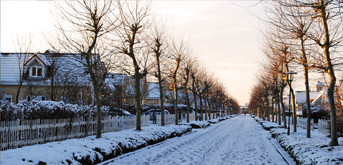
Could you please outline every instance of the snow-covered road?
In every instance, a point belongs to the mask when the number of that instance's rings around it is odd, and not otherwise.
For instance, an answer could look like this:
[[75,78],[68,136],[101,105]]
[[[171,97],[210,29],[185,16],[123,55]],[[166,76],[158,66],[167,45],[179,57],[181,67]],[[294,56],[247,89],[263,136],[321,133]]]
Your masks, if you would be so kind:
[[173,138],[157,144],[143,148],[134,152],[128,153],[107,161],[101,164],[115,165],[121,164],[140,165],[167,165],[172,164],[176,165],[180,164],[199,165],[224,165],[228,164],[241,165],[246,165],[250,164],[254,165],[259,164],[286,164],[286,163],[267,138],[270,137],[269,132],[265,131],[252,117],[243,115],[212,125],[208,128],[199,130],[193,129],[193,132],[179,137]]

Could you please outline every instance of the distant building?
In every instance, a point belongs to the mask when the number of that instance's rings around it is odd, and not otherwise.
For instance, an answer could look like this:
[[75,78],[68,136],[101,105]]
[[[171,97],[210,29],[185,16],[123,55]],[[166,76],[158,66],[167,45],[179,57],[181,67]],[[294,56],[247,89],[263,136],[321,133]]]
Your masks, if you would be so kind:
[[[133,76],[129,76],[127,77],[126,94],[125,99],[125,103],[131,105],[135,104],[135,95],[134,80]],[[141,100],[143,103],[143,100],[147,92],[148,85],[146,77],[143,77],[140,81],[140,89],[142,93],[142,100]]]
[[148,82],[148,88],[146,96],[144,97],[143,104],[148,105],[160,105],[160,97],[159,84],[156,82]]
[[[304,106],[306,106],[306,91],[296,91],[295,95],[296,99],[296,105],[298,109],[298,111],[302,111],[304,110]],[[310,97],[309,99],[310,103],[321,94],[321,91],[319,92],[310,91]]]
[[248,104],[246,103],[245,105],[240,107],[240,113],[243,114],[250,114],[250,110],[248,108]]

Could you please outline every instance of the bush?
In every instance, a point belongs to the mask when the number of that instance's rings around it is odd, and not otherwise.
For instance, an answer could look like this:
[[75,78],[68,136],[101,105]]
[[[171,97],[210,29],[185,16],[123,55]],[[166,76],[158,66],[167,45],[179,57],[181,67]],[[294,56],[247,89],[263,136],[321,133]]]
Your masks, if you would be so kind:
[[[95,106],[84,105],[70,104],[65,104],[64,102],[44,101],[40,101],[34,100],[29,102],[27,101],[22,101],[17,104],[13,104],[6,101],[0,101],[1,121],[8,121],[20,119],[28,120],[45,119],[62,119],[80,117],[87,117],[91,116],[96,117],[97,111]],[[102,106],[103,115],[107,115],[110,107]]]
[[312,111],[311,118],[313,118],[315,123],[318,123],[318,119],[329,119],[329,112],[327,110],[323,109],[318,109],[320,110]]

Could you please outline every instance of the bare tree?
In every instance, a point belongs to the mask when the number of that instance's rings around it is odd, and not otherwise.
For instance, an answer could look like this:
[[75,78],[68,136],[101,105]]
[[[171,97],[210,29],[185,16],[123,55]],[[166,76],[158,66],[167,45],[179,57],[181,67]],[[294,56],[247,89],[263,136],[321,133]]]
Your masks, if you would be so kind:
[[338,146],[337,134],[336,111],[335,104],[334,93],[336,82],[336,77],[334,71],[334,65],[332,61],[333,54],[334,48],[338,46],[338,45],[342,40],[341,29],[342,19],[340,19],[341,11],[335,11],[340,4],[336,4],[340,2],[333,0],[315,0],[307,2],[302,4],[312,9],[313,14],[315,21],[318,26],[318,31],[315,33],[309,36],[318,46],[322,48],[323,54],[325,58],[325,62],[323,66],[321,66],[327,74],[329,78],[328,94],[330,111],[331,121],[331,140],[330,144],[333,146]]
[[175,120],[175,125],[178,125],[179,116],[178,107],[178,73],[181,63],[182,59],[183,61],[188,52],[188,46],[186,42],[184,41],[176,42],[178,41],[172,40],[169,46],[170,58],[172,59],[173,63],[173,67],[171,75],[172,79],[173,82],[172,82],[174,94],[174,102]]
[[[117,2],[119,10],[119,14],[118,19],[121,21],[114,36],[120,37],[112,40],[120,40],[115,47],[117,51],[125,56],[124,61],[120,67],[126,72],[133,75],[134,81],[135,100],[136,108],[136,130],[141,131],[141,110],[142,112],[141,102],[143,95],[141,91],[141,84],[140,80],[146,76],[151,65],[149,57],[149,51],[147,45],[144,41],[145,33],[148,29],[150,25],[148,18],[150,13],[151,6],[148,2],[146,3],[137,0],[135,1],[122,1],[118,0]],[[130,68],[126,65],[129,61],[129,58],[132,62],[132,66]]]
[[190,88],[189,85],[191,84],[189,84],[191,77],[191,70],[192,70],[195,59],[193,57],[189,56],[187,56],[187,57],[184,61],[183,65],[180,67],[182,67],[182,71],[181,74],[183,79],[182,88],[183,86],[183,91],[186,96],[186,100],[187,110],[187,114],[186,119],[188,123],[190,121],[189,117],[190,109],[190,105],[189,92],[188,92]]
[[24,76],[26,71],[25,64],[26,60],[28,60],[29,56],[29,52],[31,51],[32,47],[32,39],[30,34],[28,37],[28,38],[23,37],[19,37],[18,34],[16,40],[14,44],[15,45],[15,49],[17,52],[16,54],[18,62],[18,69],[19,73],[18,86],[15,97],[15,101],[16,105],[19,101],[19,98],[23,82],[24,82]]
[[310,44],[306,44],[309,38],[307,35],[309,31],[314,20],[309,17],[305,13],[306,13],[305,8],[299,6],[295,7],[293,6],[297,6],[296,2],[292,0],[285,1],[280,1],[276,3],[273,9],[273,14],[274,18],[272,18],[272,24],[280,28],[281,33],[284,33],[284,36],[288,38],[285,38],[293,41],[292,43],[291,41],[289,46],[295,47],[296,51],[294,54],[295,59],[298,63],[302,65],[304,73],[305,83],[306,96],[307,116],[307,137],[309,138],[311,137],[311,133],[310,129],[311,125],[310,94],[309,83],[309,69],[311,68],[309,59],[310,57],[308,53],[310,48]]
[[323,51],[319,56],[319,58],[324,60],[324,62],[316,67],[323,70],[329,78],[328,94],[331,122],[331,141],[330,143],[333,147],[338,145],[337,135],[336,118],[336,111],[334,94],[336,82],[335,69],[334,71],[335,63],[334,64],[335,57],[335,53],[337,50],[339,45],[342,41],[343,38],[341,24],[342,26],[342,21],[341,17],[342,13],[341,1],[331,0],[292,0],[291,3],[285,3],[282,5],[299,8],[304,8],[301,13],[312,19],[313,23],[310,30],[306,35]]
[[195,118],[196,121],[200,120],[198,118],[198,112],[197,99],[198,95],[199,83],[200,75],[199,77],[200,71],[199,66],[197,62],[195,62],[191,69],[190,75],[191,81],[191,89],[194,99]]
[[204,93],[205,101],[204,99],[205,103],[205,120],[212,118],[210,116],[209,96],[210,88],[212,87],[213,81],[213,76],[209,74],[206,74],[205,78],[204,76]]
[[156,71],[154,75],[158,80],[160,96],[160,100],[161,116],[161,125],[164,126],[165,124],[164,102],[164,91],[162,74],[161,63],[161,58],[163,58],[164,57],[167,50],[166,35],[163,27],[159,27],[155,26],[153,32],[153,36],[152,41],[153,39],[152,49],[154,53],[156,62]]
[[85,68],[85,72],[89,74],[95,98],[95,103],[97,107],[97,130],[96,137],[101,139],[102,119],[101,103],[100,94],[101,88],[103,87],[107,72],[106,66],[104,58],[108,57],[104,50],[102,37],[109,32],[113,30],[114,19],[107,19],[109,14],[113,9],[114,5],[111,0],[101,1],[92,0],[90,1],[82,0],[84,1],[65,1],[57,3],[56,8],[57,6],[59,17],[56,26],[58,34],[58,38],[57,45],[51,44],[55,50],[60,50],[68,52],[74,52],[79,53],[73,57],[80,62]]

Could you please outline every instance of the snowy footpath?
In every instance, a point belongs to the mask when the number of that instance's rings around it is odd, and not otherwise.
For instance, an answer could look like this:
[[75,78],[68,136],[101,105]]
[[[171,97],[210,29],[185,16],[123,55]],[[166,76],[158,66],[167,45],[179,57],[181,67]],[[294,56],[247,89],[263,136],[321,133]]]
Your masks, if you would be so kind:
[[204,129],[193,130],[192,132],[172,139],[168,139],[160,143],[137,150],[103,162],[101,165],[127,164],[134,165],[150,165],[160,164],[167,165],[171,164],[208,165],[227,165],[231,164],[235,165],[239,164],[242,165],[283,164],[287,164],[270,141],[270,133],[262,128],[254,119],[247,115],[247,116],[242,115],[219,123]]

